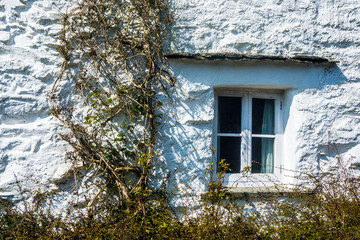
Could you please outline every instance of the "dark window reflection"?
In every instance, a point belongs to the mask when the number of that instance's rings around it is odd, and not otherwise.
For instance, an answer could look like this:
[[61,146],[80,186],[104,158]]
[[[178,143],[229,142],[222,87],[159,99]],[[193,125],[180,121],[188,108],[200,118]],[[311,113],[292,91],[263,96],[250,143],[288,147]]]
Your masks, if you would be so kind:
[[218,120],[219,118],[218,131],[220,133],[240,133],[241,131],[241,110],[242,112],[241,105],[241,97],[229,97],[219,96],[218,99]]
[[220,152],[219,151],[218,161],[222,160],[220,159],[225,159],[226,163],[229,163],[231,171],[226,171],[229,173],[239,173],[240,171],[240,150],[241,138],[239,137],[218,137],[218,141]]

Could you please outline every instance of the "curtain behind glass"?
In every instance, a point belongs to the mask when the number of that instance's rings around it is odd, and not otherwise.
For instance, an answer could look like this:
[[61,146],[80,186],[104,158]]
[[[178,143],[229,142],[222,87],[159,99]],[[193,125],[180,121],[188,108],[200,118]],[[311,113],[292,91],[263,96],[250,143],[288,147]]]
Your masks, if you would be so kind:
[[[272,138],[262,138],[261,141],[261,173],[273,173],[274,169],[274,161],[273,147],[274,139]],[[262,122],[262,133],[273,133],[274,129],[274,100],[266,99],[264,105],[263,117]]]

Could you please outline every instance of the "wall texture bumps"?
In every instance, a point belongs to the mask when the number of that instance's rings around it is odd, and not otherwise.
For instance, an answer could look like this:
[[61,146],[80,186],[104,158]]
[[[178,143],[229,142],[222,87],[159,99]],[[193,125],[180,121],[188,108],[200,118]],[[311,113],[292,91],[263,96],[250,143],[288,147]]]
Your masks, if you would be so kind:
[[19,200],[19,185],[25,190],[35,190],[37,183],[46,184],[58,178],[65,173],[68,166],[64,160],[64,155],[66,147],[57,135],[59,125],[49,113],[48,94],[59,70],[61,59],[56,50],[58,43],[56,36],[61,29],[61,13],[66,11],[65,5],[66,1],[1,0],[0,5],[0,135],[0,196]]
[[[336,67],[326,70],[321,74],[315,87],[293,92],[285,133],[291,140],[285,147],[287,152],[294,155],[294,160],[288,167],[296,169],[318,169],[326,166],[335,154],[334,150],[328,151],[328,143],[335,143],[340,154],[355,161],[360,161],[360,4],[358,0],[326,0],[322,1],[308,0],[261,0],[249,1],[227,0],[210,1],[206,0],[170,0],[175,20],[168,31],[166,46],[167,53],[230,53],[272,55],[291,57],[298,55],[318,56],[330,59],[336,62]],[[61,59],[56,50],[58,44],[57,35],[60,29],[61,14],[73,5],[75,1],[56,0],[0,0],[0,196],[16,200],[20,199],[18,185],[24,189],[33,190],[38,186],[45,184],[56,188],[53,182],[62,178],[70,166],[65,159],[66,145],[56,134],[61,129],[58,123],[49,113],[48,94],[59,70]],[[164,168],[157,170],[160,175],[171,173],[172,182],[180,186],[185,183],[200,191],[204,190],[206,183],[204,172],[212,158],[210,151],[213,125],[213,90],[210,84],[193,82],[190,76],[196,76],[196,72],[176,71],[182,69],[177,61],[173,68],[181,87],[201,101],[191,100],[180,94],[175,94],[174,106],[177,113],[177,120],[171,118],[160,134],[163,142],[159,149]],[[327,156],[320,154],[325,151]]]

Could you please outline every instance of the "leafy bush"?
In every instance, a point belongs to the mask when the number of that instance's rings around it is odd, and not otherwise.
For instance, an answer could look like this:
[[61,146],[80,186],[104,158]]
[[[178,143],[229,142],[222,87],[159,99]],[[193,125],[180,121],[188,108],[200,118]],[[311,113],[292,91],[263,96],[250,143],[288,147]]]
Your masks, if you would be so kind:
[[329,172],[325,172],[321,174],[307,174],[306,182],[311,188],[298,187],[294,192],[292,197],[285,201],[281,201],[273,202],[272,209],[272,223],[273,227],[270,232],[272,232],[273,236],[277,236],[283,239],[360,239],[360,220],[358,216],[360,216],[360,175],[338,156],[336,164],[336,171]]
[[[137,211],[137,202],[133,202],[133,207],[129,208],[111,201],[102,203],[86,212],[78,210],[77,218],[61,218],[50,213],[37,202],[28,203],[26,209],[22,210],[13,207],[4,201],[1,202],[2,210],[0,218],[0,239],[7,239],[360,239],[360,209],[359,178],[353,170],[345,166],[339,157],[339,171],[314,176],[307,174],[307,186],[314,186],[310,188],[297,187],[286,199],[256,198],[252,203],[261,204],[263,210],[259,212],[246,211],[245,206],[232,201],[221,183],[226,169],[226,164],[222,166],[223,172],[218,172],[217,177],[209,185],[209,192],[204,195],[201,206],[186,212],[179,218],[172,214],[165,196],[154,199],[147,200],[143,206],[143,211]],[[214,171],[210,166],[209,174]]]

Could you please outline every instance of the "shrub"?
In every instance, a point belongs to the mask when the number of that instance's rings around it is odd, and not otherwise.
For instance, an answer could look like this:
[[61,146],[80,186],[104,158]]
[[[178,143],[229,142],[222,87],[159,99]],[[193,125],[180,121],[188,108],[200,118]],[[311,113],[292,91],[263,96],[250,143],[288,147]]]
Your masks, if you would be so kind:
[[[137,211],[137,202],[133,202],[130,208],[111,201],[99,204],[87,211],[72,209],[70,211],[77,211],[76,218],[62,218],[53,214],[36,202],[28,203],[25,211],[13,207],[5,201],[1,201],[2,211],[0,217],[0,239],[7,239],[360,239],[360,213],[359,178],[354,171],[343,165],[340,157],[338,162],[339,172],[314,175],[307,174],[307,186],[314,186],[310,188],[299,187],[293,191],[289,197],[280,199],[274,198],[258,198],[247,204],[261,204],[263,210],[259,212],[246,211],[245,206],[232,201],[228,195],[224,194],[226,190],[221,183],[224,172],[219,172],[213,182],[209,184],[211,191],[205,194],[201,204],[195,209],[183,213],[180,219],[171,213],[165,196],[146,200],[142,211]],[[209,173],[213,171],[210,166]]]
[[336,159],[336,171],[326,172],[319,174],[307,174],[305,181],[312,188],[297,187],[289,200],[273,202],[272,209],[272,223],[273,227],[271,230],[272,234],[283,239],[360,239],[360,220],[358,216],[360,215],[360,179],[358,174],[339,156]]

